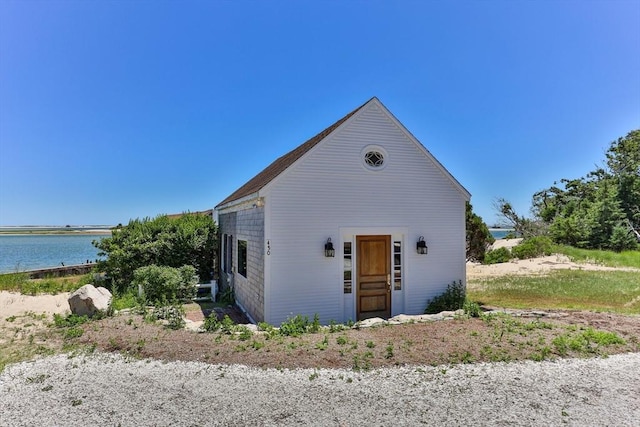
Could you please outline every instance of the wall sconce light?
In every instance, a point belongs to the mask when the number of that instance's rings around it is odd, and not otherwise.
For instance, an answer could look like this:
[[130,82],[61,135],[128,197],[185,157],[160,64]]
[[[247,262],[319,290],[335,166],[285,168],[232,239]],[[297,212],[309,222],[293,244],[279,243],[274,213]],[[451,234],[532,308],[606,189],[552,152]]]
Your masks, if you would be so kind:
[[428,252],[428,248],[425,241],[423,236],[420,236],[419,240],[417,242],[417,253],[420,254],[427,254]]
[[335,250],[331,241],[331,238],[328,238],[326,244],[325,242],[324,249],[325,257],[334,257],[335,255]]

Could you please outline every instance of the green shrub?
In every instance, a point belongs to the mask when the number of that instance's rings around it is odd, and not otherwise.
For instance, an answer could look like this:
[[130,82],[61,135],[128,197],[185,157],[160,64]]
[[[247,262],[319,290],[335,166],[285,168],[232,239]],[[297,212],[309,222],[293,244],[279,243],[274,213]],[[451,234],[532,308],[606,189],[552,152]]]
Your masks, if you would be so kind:
[[166,306],[156,307],[150,315],[153,320],[166,320],[168,328],[176,330],[183,328],[185,324],[184,315],[184,311],[182,307],[177,305],[168,305]]
[[197,278],[194,267],[187,265],[177,268],[153,265],[136,269],[134,275],[133,286],[142,288],[144,298],[149,303],[156,305],[166,305],[167,303],[179,301],[186,301],[195,297],[197,290]]
[[54,313],[53,317],[54,319],[54,325],[59,328],[70,327],[75,327],[87,322],[90,319],[85,315],[81,316],[74,314],[69,314],[65,316],[60,314]]
[[150,265],[157,265],[177,268],[184,265],[190,265],[195,268],[200,280],[204,283],[212,279],[213,273],[213,260],[217,245],[217,227],[210,215],[190,213],[175,218],[164,215],[152,219],[148,218],[131,220],[127,226],[120,225],[112,230],[112,235],[93,242],[94,246],[99,249],[98,256],[106,258],[97,262],[97,270],[109,276],[111,291],[123,293],[128,289],[133,279],[135,269]]
[[221,322],[219,321],[216,313],[212,313],[206,318],[205,319],[203,325],[203,329],[207,332],[215,332],[219,330],[221,326]]
[[497,249],[489,251],[485,254],[484,260],[484,264],[489,264],[504,263],[509,261],[512,257],[511,252],[506,247],[502,247]]
[[479,304],[477,302],[469,300],[470,299],[465,299],[463,306],[463,310],[464,310],[466,315],[470,317],[480,317],[480,315],[482,311]]
[[465,300],[465,289],[461,281],[455,282],[448,285],[446,291],[442,294],[430,300],[425,310],[425,314],[432,314],[439,313],[443,311],[454,311],[463,308]]
[[553,251],[553,242],[549,237],[543,236],[536,236],[522,241],[520,244],[512,248],[511,252],[514,257],[521,259],[526,259],[533,258],[545,255],[551,255]]
[[320,326],[319,317],[315,313],[313,321],[310,322],[308,316],[297,315],[292,318],[290,317],[284,322],[280,325],[280,334],[286,336],[297,336],[301,335],[305,333],[313,333],[318,332]]

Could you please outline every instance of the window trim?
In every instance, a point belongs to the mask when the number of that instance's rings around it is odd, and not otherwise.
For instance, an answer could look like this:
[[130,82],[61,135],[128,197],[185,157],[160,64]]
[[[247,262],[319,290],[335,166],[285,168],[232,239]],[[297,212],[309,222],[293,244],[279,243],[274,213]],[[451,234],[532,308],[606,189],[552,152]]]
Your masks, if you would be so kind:
[[[361,163],[365,169],[376,172],[380,171],[386,168],[389,162],[389,156],[386,150],[382,147],[378,145],[368,145],[363,148],[360,154]],[[366,160],[366,156],[371,152],[375,152],[379,153],[382,157],[382,164],[378,165],[379,166],[369,165]]]

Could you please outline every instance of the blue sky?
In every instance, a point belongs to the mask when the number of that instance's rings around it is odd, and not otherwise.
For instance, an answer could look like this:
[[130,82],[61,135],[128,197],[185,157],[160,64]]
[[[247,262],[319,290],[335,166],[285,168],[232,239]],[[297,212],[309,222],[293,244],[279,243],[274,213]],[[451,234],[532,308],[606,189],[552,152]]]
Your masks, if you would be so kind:
[[640,1],[264,1],[0,1],[0,225],[49,224],[118,224],[137,217],[209,209],[270,163],[376,95],[472,194],[473,209],[489,223],[495,222],[494,199],[504,196],[523,214],[528,214],[532,194],[563,178],[578,178],[601,164],[609,143],[640,125]]

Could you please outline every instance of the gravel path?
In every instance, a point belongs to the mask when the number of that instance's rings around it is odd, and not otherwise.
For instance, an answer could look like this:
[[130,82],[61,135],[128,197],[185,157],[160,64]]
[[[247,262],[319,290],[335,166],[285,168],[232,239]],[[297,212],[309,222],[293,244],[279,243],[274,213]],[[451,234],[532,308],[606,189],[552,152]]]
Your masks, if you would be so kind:
[[103,354],[71,357],[63,355],[8,366],[0,376],[0,426],[85,426],[90,425],[159,426],[232,425],[246,426],[295,425],[349,426],[354,425],[516,425],[637,426],[640,419],[640,352],[601,359],[574,359],[538,363],[534,362],[461,365],[453,367],[411,367],[380,369],[362,373],[345,370],[265,370],[241,366],[225,366],[194,363],[126,359],[119,355]]

